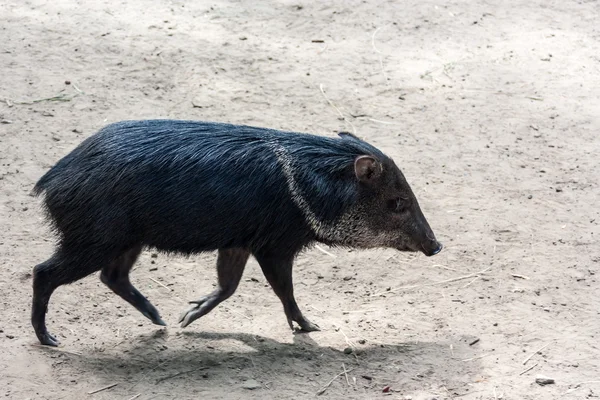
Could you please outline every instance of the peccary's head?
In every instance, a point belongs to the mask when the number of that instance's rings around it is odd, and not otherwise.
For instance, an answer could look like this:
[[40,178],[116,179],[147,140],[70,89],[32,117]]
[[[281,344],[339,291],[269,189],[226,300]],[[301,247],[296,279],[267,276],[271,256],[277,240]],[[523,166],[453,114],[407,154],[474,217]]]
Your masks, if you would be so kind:
[[[423,214],[414,194],[401,171],[389,157],[366,154],[354,158],[354,175],[357,182],[357,201],[344,217],[342,224],[346,226],[354,236],[351,240],[355,246],[368,248],[377,247],[388,247],[403,251],[420,251],[429,257],[441,252],[443,245],[437,241],[433,232]],[[352,135],[347,140],[360,140]]]

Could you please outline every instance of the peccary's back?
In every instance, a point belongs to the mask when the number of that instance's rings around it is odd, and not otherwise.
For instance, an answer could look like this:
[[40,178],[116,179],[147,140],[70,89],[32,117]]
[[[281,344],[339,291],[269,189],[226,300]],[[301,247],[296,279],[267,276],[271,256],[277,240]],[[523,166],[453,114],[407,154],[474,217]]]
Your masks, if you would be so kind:
[[292,197],[299,195],[307,199],[318,218],[334,221],[354,199],[354,184],[348,173],[348,167],[355,156],[365,152],[364,146],[350,141],[250,127],[189,121],[152,120],[123,122],[110,125],[89,138],[55,165],[36,185],[36,192],[45,192],[46,207],[61,236],[89,236],[103,242],[117,240],[143,244],[165,250],[188,253],[226,247],[256,248],[275,244],[284,245],[291,240],[303,245],[314,238],[304,214]]

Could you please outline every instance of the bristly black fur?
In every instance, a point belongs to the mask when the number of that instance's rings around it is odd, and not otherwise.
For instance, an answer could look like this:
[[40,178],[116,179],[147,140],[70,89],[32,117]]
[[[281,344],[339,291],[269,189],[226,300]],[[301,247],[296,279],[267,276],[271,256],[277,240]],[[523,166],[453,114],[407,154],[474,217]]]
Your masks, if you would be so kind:
[[388,158],[374,147],[356,138],[331,138],[238,125],[174,120],[122,121],[106,126],[62,159],[39,180],[33,191],[38,194],[44,192],[47,211],[62,241],[93,245],[122,244],[124,248],[139,244],[171,252],[192,253],[229,247],[260,248],[267,243],[296,252],[315,238],[298,208],[292,201],[280,166],[273,151],[273,145],[283,148],[293,163],[296,182],[318,219],[333,222],[355,199],[354,159],[361,154],[370,154],[383,161]]

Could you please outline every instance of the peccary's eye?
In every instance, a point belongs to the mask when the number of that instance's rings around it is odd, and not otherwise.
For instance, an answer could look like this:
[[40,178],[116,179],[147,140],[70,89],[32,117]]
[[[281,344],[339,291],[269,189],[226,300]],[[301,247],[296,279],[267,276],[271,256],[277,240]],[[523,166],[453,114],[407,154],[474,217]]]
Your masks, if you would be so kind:
[[404,211],[406,207],[406,201],[401,198],[396,198],[387,201],[387,208],[391,211],[396,213],[400,213]]

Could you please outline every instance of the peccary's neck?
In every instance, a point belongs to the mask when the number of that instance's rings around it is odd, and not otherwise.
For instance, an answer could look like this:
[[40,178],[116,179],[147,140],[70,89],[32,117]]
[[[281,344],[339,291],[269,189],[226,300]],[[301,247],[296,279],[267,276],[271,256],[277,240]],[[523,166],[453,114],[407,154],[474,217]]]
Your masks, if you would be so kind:
[[[360,243],[370,237],[369,243],[373,242],[374,233],[365,225],[364,211],[356,202],[356,188],[353,182],[330,177],[306,176],[316,172],[308,169],[299,161],[295,159],[285,147],[273,141],[270,146],[275,155],[283,173],[292,201],[301,210],[306,222],[313,232],[316,240],[329,245],[347,247],[366,247]],[[320,179],[330,179],[322,183]]]

